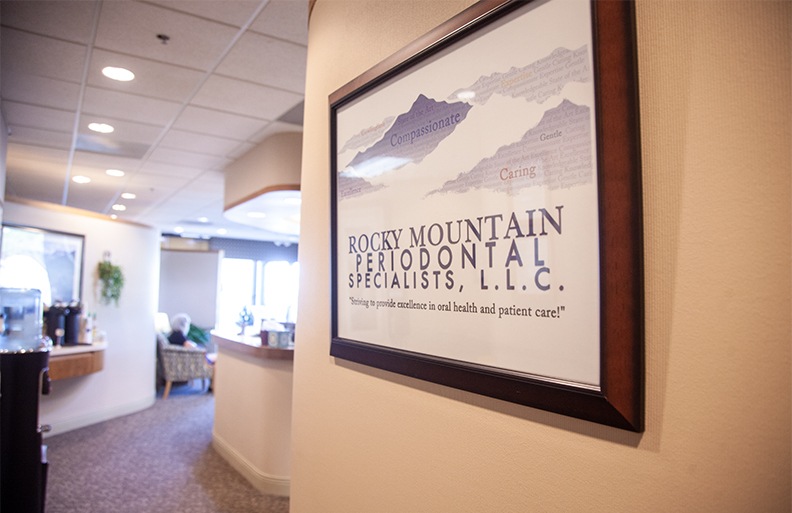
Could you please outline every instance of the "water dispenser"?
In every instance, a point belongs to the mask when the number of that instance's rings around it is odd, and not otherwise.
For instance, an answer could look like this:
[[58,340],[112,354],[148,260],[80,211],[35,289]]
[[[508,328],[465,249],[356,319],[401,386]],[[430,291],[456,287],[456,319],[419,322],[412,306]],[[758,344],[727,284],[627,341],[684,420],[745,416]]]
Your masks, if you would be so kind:
[[42,443],[42,426],[38,423],[39,397],[49,392],[48,362],[51,345],[50,339],[42,335],[42,313],[39,290],[0,288],[0,511],[27,513],[39,513],[44,511],[47,467],[46,448]]

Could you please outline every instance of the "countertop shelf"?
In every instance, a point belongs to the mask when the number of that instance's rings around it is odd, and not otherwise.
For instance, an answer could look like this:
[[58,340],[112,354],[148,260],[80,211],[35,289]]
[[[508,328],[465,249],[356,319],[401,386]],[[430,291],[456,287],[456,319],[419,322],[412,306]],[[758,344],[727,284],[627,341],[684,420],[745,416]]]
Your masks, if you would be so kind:
[[294,350],[293,346],[286,348],[276,348],[262,345],[260,336],[234,335],[212,331],[212,339],[219,348],[267,360],[293,360]]
[[49,363],[49,375],[51,380],[56,380],[82,376],[101,371],[104,365],[104,354],[108,343],[103,341],[92,344],[82,344],[71,346],[54,346],[50,352]]

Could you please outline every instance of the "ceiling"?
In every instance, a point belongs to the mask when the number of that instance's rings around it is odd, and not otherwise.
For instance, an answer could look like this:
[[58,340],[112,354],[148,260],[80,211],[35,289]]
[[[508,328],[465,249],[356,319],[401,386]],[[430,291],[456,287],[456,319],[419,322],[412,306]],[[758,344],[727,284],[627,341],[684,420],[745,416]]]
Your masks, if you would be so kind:
[[[272,134],[287,131],[301,132],[306,60],[308,0],[54,0],[3,0],[0,4],[0,93],[2,112],[9,129],[7,161],[6,197],[17,197],[79,208],[159,228],[164,233],[195,237],[221,237],[266,240],[285,240],[280,235],[227,220],[223,215],[224,168]],[[100,73],[104,66],[124,67],[134,72],[135,80],[121,83],[107,78]],[[104,136],[87,129],[91,122],[108,123],[116,130]],[[124,177],[107,176],[106,169],[124,170]],[[90,178],[90,183],[80,184],[71,180],[77,175]],[[122,193],[134,193],[135,199],[122,199]],[[114,210],[119,203],[127,209]]]

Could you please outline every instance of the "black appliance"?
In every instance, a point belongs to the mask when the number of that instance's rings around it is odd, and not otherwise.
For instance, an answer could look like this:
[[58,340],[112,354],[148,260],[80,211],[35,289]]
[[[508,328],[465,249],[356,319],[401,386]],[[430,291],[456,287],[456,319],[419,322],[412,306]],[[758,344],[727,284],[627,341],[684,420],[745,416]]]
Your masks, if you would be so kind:
[[42,432],[47,429],[38,423],[39,396],[49,392],[48,362],[49,358],[49,347],[41,350],[0,354],[0,511],[19,513],[43,513],[45,504],[47,468],[46,449],[42,442]]
[[38,290],[0,288],[0,512],[19,513],[43,513],[45,506],[47,470],[46,446],[42,444],[42,434],[47,428],[40,425],[38,419],[40,395],[49,393],[48,367],[51,342],[49,338],[42,336],[42,318]]

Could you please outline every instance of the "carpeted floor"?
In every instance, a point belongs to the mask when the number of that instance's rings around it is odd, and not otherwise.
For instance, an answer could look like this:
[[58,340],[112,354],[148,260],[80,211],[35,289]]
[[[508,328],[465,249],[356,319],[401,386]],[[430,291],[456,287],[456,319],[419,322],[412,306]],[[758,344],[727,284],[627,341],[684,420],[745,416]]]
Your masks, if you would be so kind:
[[197,379],[192,386],[175,387],[167,401],[158,398],[153,407],[138,413],[47,438],[49,469],[47,485],[46,513],[143,513],[147,512],[234,513],[260,512],[287,513],[289,509],[289,498],[262,495],[211,448],[214,401],[212,394],[203,392]]

